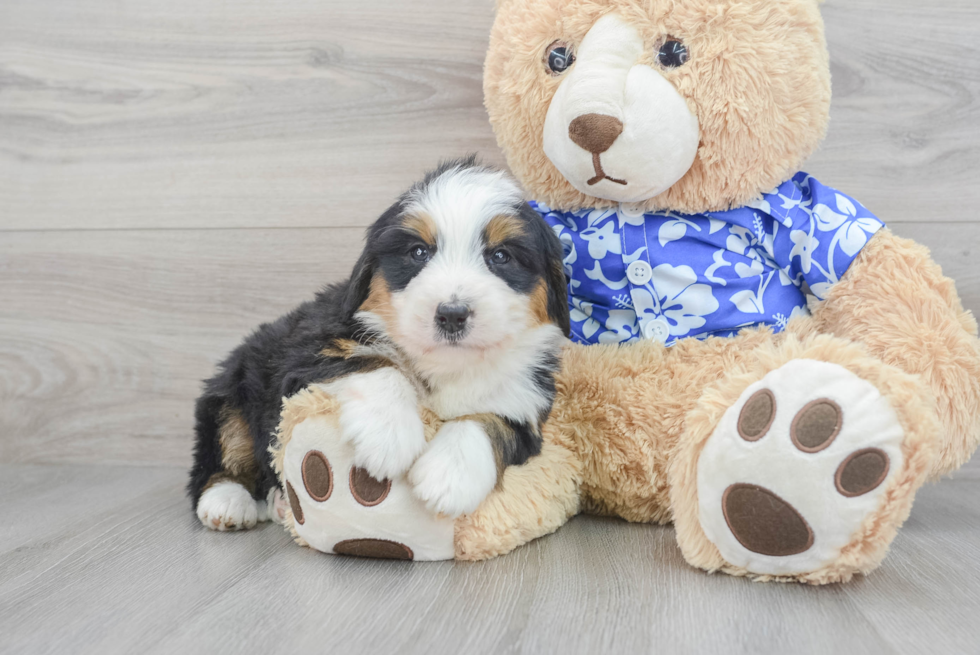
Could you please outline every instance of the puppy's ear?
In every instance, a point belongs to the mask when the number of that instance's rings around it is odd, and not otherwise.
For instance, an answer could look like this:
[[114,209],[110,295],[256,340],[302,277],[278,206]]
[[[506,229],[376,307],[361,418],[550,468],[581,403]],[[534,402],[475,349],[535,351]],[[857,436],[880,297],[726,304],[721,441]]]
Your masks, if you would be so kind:
[[533,228],[535,238],[542,246],[541,250],[545,255],[545,267],[544,276],[547,286],[547,310],[550,320],[560,327],[567,337],[570,333],[570,320],[568,298],[568,283],[564,271],[564,250],[557,236],[551,228],[535,210],[525,203],[521,209],[521,213]]
[[378,244],[382,236],[393,223],[397,222],[401,214],[404,200],[403,196],[385,211],[377,221],[367,230],[365,248],[356,264],[343,297],[342,310],[342,315],[348,322],[364,303],[370,294],[372,281],[378,267]]
[[370,292],[371,283],[377,266],[376,259],[370,248],[366,248],[357,261],[343,297],[342,306],[342,316],[349,321],[367,299]]
[[546,275],[548,287],[548,313],[553,322],[560,327],[566,337],[570,335],[570,316],[568,300],[568,282],[564,273],[563,258],[563,252],[558,243],[559,247],[557,254],[553,256],[549,252],[548,269]]

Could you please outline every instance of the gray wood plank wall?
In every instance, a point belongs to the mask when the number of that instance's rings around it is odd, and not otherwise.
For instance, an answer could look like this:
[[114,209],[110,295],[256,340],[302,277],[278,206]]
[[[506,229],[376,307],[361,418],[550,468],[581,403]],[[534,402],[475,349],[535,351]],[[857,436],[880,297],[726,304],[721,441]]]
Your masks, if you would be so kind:
[[[56,0],[4,0],[0,5],[0,462],[79,464],[189,464],[193,398],[216,362],[259,322],[269,321],[348,271],[360,247],[361,232],[392,198],[439,158],[477,151],[491,163],[503,163],[482,108],[481,67],[493,13],[492,0],[296,0],[67,2]],[[980,162],[980,6],[973,0],[830,0],[825,5],[836,95],[829,139],[808,165],[811,173],[859,198],[899,232],[929,245],[973,311],[980,311],[980,239],[978,166]]]

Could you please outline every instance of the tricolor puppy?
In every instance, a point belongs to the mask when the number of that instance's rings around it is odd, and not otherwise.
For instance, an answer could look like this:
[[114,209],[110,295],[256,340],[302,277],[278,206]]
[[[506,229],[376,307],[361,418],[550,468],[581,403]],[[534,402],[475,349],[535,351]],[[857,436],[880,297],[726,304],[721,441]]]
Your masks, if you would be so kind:
[[[278,488],[268,449],[279,419],[282,400],[311,384],[323,384],[341,403],[339,421],[343,437],[354,446],[354,463],[379,480],[407,473],[416,493],[432,509],[451,516],[472,512],[495,486],[506,466],[519,465],[541,450],[541,426],[549,415],[555,391],[554,379],[569,320],[561,244],[540,216],[524,203],[519,188],[504,173],[477,165],[472,158],[447,163],[410,189],[368,230],[366,246],[349,281],[330,287],[274,323],[263,325],[228,357],[197,403],[195,461],[188,488],[204,526],[219,530],[247,528],[270,517]],[[447,421],[429,444],[425,441],[419,410],[420,403]]]

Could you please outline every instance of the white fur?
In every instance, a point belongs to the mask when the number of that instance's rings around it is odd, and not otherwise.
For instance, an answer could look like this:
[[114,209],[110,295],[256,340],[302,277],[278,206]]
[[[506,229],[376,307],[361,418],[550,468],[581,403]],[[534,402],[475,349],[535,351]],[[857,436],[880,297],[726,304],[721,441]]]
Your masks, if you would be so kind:
[[432,410],[445,419],[478,413],[491,413],[533,425],[539,421],[543,411],[548,409],[549,400],[536,385],[533,376],[534,367],[548,356],[557,354],[564,337],[557,326],[547,325],[528,332],[504,351],[468,359],[466,368],[458,369],[448,363],[431,357],[420,363],[419,369],[428,379],[432,388],[427,401]]
[[[512,214],[522,201],[519,188],[503,173],[478,168],[450,170],[412,195],[405,212],[429,215],[436,225],[438,247],[431,261],[403,290],[391,293],[391,302],[396,317],[394,326],[385,323],[377,314],[361,311],[357,317],[367,328],[389,335],[410,361],[405,362],[425,380],[430,391],[424,402],[445,419],[483,411],[534,424],[549,403],[533,381],[533,369],[547,357],[557,355],[564,338],[558,326],[537,324],[531,314],[528,296],[513,291],[505,282],[490,271],[484,258],[483,230],[494,216]],[[450,345],[438,332],[434,319],[438,305],[447,302],[466,302],[472,312],[465,338]]]
[[[420,401],[446,421],[471,414],[489,413],[531,425],[537,424],[551,401],[534,379],[535,369],[553,365],[565,338],[558,326],[539,323],[532,314],[529,296],[516,292],[490,270],[485,258],[484,230],[491,219],[501,215],[513,215],[522,201],[519,189],[504,173],[482,169],[456,168],[414,191],[405,209],[405,215],[426,215],[435,223],[437,244],[431,259],[403,290],[391,291],[393,322],[371,312],[360,312],[357,317],[365,328],[387,336],[397,347],[383,354],[419,376]],[[474,421],[447,422],[409,472],[416,493],[432,510],[452,517],[475,510],[496,484],[497,472],[492,446],[482,427]],[[435,318],[438,305],[451,302],[465,302],[472,312],[463,338],[450,343],[437,329]],[[379,416],[393,408],[384,407],[372,410],[348,405],[349,396],[342,396],[342,428],[348,432],[365,411]],[[373,392],[390,406],[391,392]],[[395,424],[404,426],[408,419],[403,417]],[[418,416],[413,404],[411,415]]]
[[474,421],[465,420],[445,424],[410,471],[409,480],[414,486],[415,494],[426,503],[430,510],[447,516],[454,517],[474,511],[496,485],[497,472],[491,444],[481,425]]
[[256,502],[249,493],[241,484],[231,481],[223,481],[215,484],[204,491],[197,504],[197,514],[203,525],[213,530],[222,531],[230,531],[242,529],[249,529],[255,526],[258,520],[258,507]]
[[440,238],[447,238],[446,245],[455,246],[455,250],[465,250],[471,240],[494,216],[511,213],[524,199],[516,183],[503,172],[479,167],[450,169],[427,185],[412,192],[405,210],[405,214],[426,214],[435,221],[440,233]]
[[[578,190],[591,196],[622,202],[638,202],[660,195],[682,178],[693,164],[700,141],[699,123],[686,101],[671,83],[653,67],[637,63],[646,53],[647,47],[637,29],[614,13],[605,15],[594,24],[583,40],[576,54],[576,63],[565,75],[549,107],[543,134],[543,147],[546,154],[566,179]],[[609,115],[621,120],[625,129],[609,150],[601,154],[602,167],[607,176],[625,180],[626,186],[603,180],[591,186],[586,183],[595,175],[592,154],[575,144],[569,137],[569,126],[576,117],[592,113]]]
[[[515,292],[489,270],[484,257],[483,231],[491,219],[499,215],[512,215],[523,200],[518,187],[504,173],[478,168],[452,169],[413,194],[405,209],[406,215],[426,215],[436,224],[437,250],[425,267],[403,290],[391,294],[396,316],[395,334],[391,335],[405,352],[424,366],[427,359],[442,360],[456,370],[470,367],[473,360],[487,357],[489,353],[505,350],[527,329],[529,323],[528,298]],[[437,306],[451,302],[467,303],[472,312],[464,339],[450,346],[438,331],[434,319]]]
[[281,490],[277,487],[273,487],[269,491],[265,500],[257,501],[258,522],[272,521],[276,523],[282,523],[285,516],[285,511],[288,505],[284,498]]
[[326,391],[336,397],[341,406],[339,418],[342,438],[352,443],[354,450],[354,465],[365,469],[376,479],[393,478],[406,472],[425,447],[424,428],[418,412],[418,398],[414,387],[403,374],[394,368],[387,367],[370,372],[355,374],[339,379],[323,386]]

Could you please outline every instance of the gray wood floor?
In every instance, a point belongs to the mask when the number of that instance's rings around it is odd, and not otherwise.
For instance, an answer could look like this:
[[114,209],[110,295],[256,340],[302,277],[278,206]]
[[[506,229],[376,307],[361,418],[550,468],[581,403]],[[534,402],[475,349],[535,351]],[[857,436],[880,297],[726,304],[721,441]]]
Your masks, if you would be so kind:
[[[869,578],[826,589],[757,584],[693,571],[680,558],[671,529],[584,518],[509,556],[483,564],[395,564],[331,558],[299,549],[275,526],[230,536],[200,530],[180,490],[191,450],[192,400],[216,361],[257,324],[280,314],[349,270],[360,247],[361,232],[394,196],[440,158],[477,150],[489,162],[502,163],[481,105],[481,66],[493,10],[493,0],[90,0],[3,0],[0,4],[0,487],[6,501],[0,509],[0,652],[225,652],[328,649],[344,652],[980,652],[980,459],[952,479],[924,490],[884,566]],[[829,139],[807,168],[819,178],[856,196],[899,232],[925,243],[957,283],[967,306],[980,314],[980,5],[974,0],[829,0],[825,4],[836,97]]]

